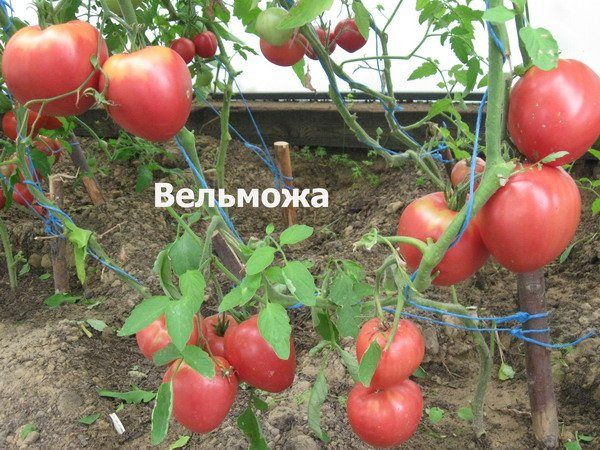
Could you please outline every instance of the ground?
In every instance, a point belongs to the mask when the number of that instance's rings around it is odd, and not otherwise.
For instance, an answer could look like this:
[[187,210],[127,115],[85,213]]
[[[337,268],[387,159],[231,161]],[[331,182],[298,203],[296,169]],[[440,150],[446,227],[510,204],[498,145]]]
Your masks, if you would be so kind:
[[[18,293],[10,293],[5,268],[0,262],[0,424],[0,448],[150,448],[149,430],[152,403],[123,406],[117,413],[127,431],[117,435],[107,415],[119,408],[119,401],[98,396],[97,390],[128,391],[133,384],[150,391],[157,390],[163,371],[142,357],[133,338],[118,338],[112,329],[119,328],[140,297],[110,272],[91,263],[84,290],[72,280],[73,291],[87,300],[50,310],[42,301],[52,294],[52,279],[39,280],[48,271],[48,241],[33,239],[44,232],[32,216],[10,212],[8,221],[15,245],[32,264],[31,272],[21,276]],[[473,442],[469,423],[458,418],[458,409],[467,406],[475,385],[477,362],[471,341],[462,332],[421,324],[427,341],[426,378],[417,380],[424,392],[426,408],[438,407],[446,411],[442,420],[433,425],[426,416],[406,448],[471,448],[522,449],[533,448],[522,343],[501,335],[504,359],[517,371],[513,380],[501,381],[495,375],[489,391],[486,413],[487,441]],[[293,160],[297,187],[305,188],[322,187],[330,191],[330,209],[300,210],[299,220],[316,228],[315,236],[292,255],[313,260],[317,270],[331,255],[359,260],[371,275],[386,255],[379,251],[353,251],[353,243],[374,226],[387,235],[393,235],[400,210],[418,195],[432,190],[427,184],[418,183],[411,165],[405,171],[386,169],[380,161],[367,169],[372,181],[353,180],[349,166],[295,151]],[[81,185],[69,181],[66,198],[67,210],[79,225],[96,231],[109,254],[156,293],[161,292],[151,267],[158,252],[175,237],[175,228],[168,214],[154,208],[152,188],[135,194],[136,162],[110,164],[107,174],[99,179],[109,201],[102,207],[92,207]],[[344,404],[352,383],[340,361],[332,360],[325,371],[330,385],[329,398],[322,412],[324,429],[332,439],[328,446],[320,442],[307,427],[307,392],[317,374],[318,361],[308,356],[308,350],[319,341],[305,311],[293,312],[294,333],[298,356],[298,373],[294,385],[282,394],[266,396],[270,409],[259,416],[267,440],[272,448],[301,449],[326,448],[367,448],[354,436],[346,419]],[[564,263],[552,263],[547,269],[547,295],[552,314],[551,323],[554,341],[570,341],[600,322],[600,288],[598,284],[600,249],[597,238],[598,220],[590,211],[591,196],[583,192],[585,208],[575,247]],[[597,437],[594,443],[600,442],[600,425],[597,414],[600,403],[600,339],[595,337],[570,352],[554,352],[562,437],[569,440],[577,432]],[[458,287],[462,303],[478,306],[480,315],[504,315],[515,310],[516,278],[490,261],[475,277]],[[233,143],[228,160],[228,182],[231,187],[271,188],[269,172],[247,148]],[[218,430],[203,436],[193,435],[188,444],[190,448],[246,448],[246,441],[234,422],[248,401],[243,388],[229,417]],[[243,237],[259,236],[270,221],[281,228],[281,213],[277,210],[246,208],[232,211],[232,219]],[[79,324],[86,319],[101,319],[111,327],[87,337]],[[214,156],[215,140],[200,138],[199,148],[203,162],[210,168]],[[164,448],[188,432],[173,421]],[[101,418],[90,426],[79,423],[77,419],[98,412]],[[582,162],[576,173],[584,177],[599,168]],[[23,440],[19,435],[24,424],[35,424],[36,430]],[[439,289],[428,293],[433,298],[448,299],[448,291]],[[72,165],[61,161],[60,172],[73,173]],[[207,301],[205,314],[215,310],[214,298]],[[85,141],[89,151],[101,153]],[[495,374],[501,360],[496,354]]]

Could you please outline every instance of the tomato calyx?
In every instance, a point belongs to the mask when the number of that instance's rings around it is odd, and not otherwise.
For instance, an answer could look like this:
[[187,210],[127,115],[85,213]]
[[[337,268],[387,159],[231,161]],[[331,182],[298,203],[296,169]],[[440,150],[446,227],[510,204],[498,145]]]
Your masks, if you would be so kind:
[[223,313],[224,314],[219,314],[218,322],[214,324],[213,327],[214,330],[216,335],[220,337],[223,337],[228,328],[230,323],[230,319]]

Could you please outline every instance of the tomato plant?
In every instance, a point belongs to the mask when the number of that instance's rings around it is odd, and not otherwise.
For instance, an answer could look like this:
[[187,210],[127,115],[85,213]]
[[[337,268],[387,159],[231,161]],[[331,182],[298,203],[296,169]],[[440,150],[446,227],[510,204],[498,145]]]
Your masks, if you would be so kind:
[[[166,322],[166,318],[164,315],[155,320],[149,325],[136,333],[136,339],[139,349],[145,357],[151,360],[156,352],[164,348],[171,343],[171,339],[168,333]],[[199,331],[197,318],[194,316],[193,328],[192,332],[188,340],[188,344],[193,345],[198,341]]]
[[362,35],[359,30],[354,19],[345,19],[337,24],[333,32],[333,42],[339,45],[343,49],[348,52],[353,53],[364,47],[367,41]]
[[285,16],[287,16],[287,11],[281,8],[274,7],[270,7],[260,13],[256,19],[255,29],[258,36],[272,46],[280,46],[289,41],[292,37],[294,33],[294,29],[280,29],[278,28]]
[[205,31],[194,36],[192,40],[195,46],[195,50],[197,55],[203,58],[213,58],[216,54],[218,47],[218,42],[215,34],[210,31]]
[[299,35],[285,42],[284,44],[277,46],[269,44],[266,40],[260,38],[260,48],[264,57],[273,64],[285,67],[288,66],[292,66],[300,61],[304,57],[306,46],[305,39]]
[[170,47],[172,49],[180,55],[187,65],[195,58],[196,52],[195,45],[193,41],[187,38],[177,38],[171,42]]
[[238,325],[234,318],[230,314],[216,315],[207,317],[202,320],[202,334],[206,344],[213,355],[218,356],[225,357],[225,345],[224,338],[226,331],[230,328],[234,329]]

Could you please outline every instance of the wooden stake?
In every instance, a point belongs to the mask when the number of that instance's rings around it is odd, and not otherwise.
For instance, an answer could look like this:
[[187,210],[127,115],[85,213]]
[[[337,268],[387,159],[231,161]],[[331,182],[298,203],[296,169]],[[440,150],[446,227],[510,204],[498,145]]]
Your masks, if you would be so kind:
[[70,138],[73,151],[70,156],[74,164],[83,175],[82,180],[90,198],[93,204],[97,206],[105,203],[105,200],[101,190],[95,178],[86,174],[90,172],[90,168],[88,164],[83,151],[74,134],[71,134]]
[[225,267],[240,280],[244,278],[245,267],[234,251],[228,244],[226,240],[219,231],[215,231],[212,236],[212,243],[214,252],[219,258]]
[[[547,449],[556,449],[559,445],[559,432],[557,406],[552,375],[550,350],[535,344],[525,343],[526,359],[526,365],[533,431],[540,447]],[[520,310],[532,314],[545,313],[547,310],[545,302],[545,286],[543,269],[534,272],[517,274],[518,301]],[[548,321],[546,317],[538,319],[531,320],[524,324],[524,330],[533,329],[548,329]],[[548,343],[550,338],[548,333],[535,333],[530,336],[542,342]]]
[[[56,293],[64,293],[69,292],[69,276],[67,258],[67,239],[57,238],[50,241],[50,253],[52,261],[54,286]],[[51,198],[61,210],[64,206],[64,197],[63,180],[59,176],[53,175],[49,177],[49,190]]]
[[[286,180],[286,184],[290,187],[294,187],[293,181],[292,168],[289,143],[280,141],[274,143],[274,147],[276,156],[277,164],[281,173]],[[284,221],[286,228],[297,223],[297,215],[296,208],[290,205],[283,210]]]

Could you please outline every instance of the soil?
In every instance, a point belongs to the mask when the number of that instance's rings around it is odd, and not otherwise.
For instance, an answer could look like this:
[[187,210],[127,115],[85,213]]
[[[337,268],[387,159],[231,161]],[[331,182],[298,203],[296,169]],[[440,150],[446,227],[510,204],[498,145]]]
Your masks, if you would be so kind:
[[[141,297],[112,273],[90,261],[87,284],[82,290],[72,278],[73,293],[83,296],[84,300],[52,309],[42,302],[53,293],[52,280],[39,278],[48,271],[48,240],[34,239],[44,233],[36,219],[14,209],[6,217],[15,247],[31,264],[31,270],[20,277],[18,291],[11,294],[3,261],[0,267],[0,448],[150,448],[150,419],[152,403],[119,406],[120,401],[98,396],[98,389],[126,392],[133,385],[148,391],[157,390],[163,371],[142,357],[133,338],[117,338],[115,332]],[[426,408],[443,408],[444,419],[433,425],[425,414],[418,431],[405,447],[454,449],[473,448],[516,449],[534,448],[535,440],[531,431],[522,343],[501,335],[504,360],[515,369],[514,379],[502,381],[495,375],[488,393],[486,415],[487,438],[482,442],[473,441],[469,422],[460,419],[457,413],[472,398],[478,364],[471,340],[463,332],[421,324],[427,342],[426,377],[417,380],[424,392]],[[299,221],[316,227],[315,236],[291,255],[314,261],[317,271],[330,256],[352,258],[362,263],[371,276],[386,255],[383,251],[353,251],[353,243],[375,226],[385,235],[393,235],[399,213],[412,199],[433,189],[418,182],[411,165],[404,170],[389,169],[379,160],[367,169],[372,182],[353,178],[349,166],[295,150],[293,161],[296,185],[301,188],[325,187],[330,193],[330,208],[299,210]],[[173,221],[163,210],[154,209],[153,188],[135,193],[136,161],[112,163],[99,181],[109,201],[102,207],[92,207],[79,181],[68,180],[66,198],[67,210],[78,225],[96,231],[104,248],[126,269],[156,293],[161,291],[152,270],[155,255],[176,236]],[[354,435],[346,419],[344,403],[353,383],[339,360],[331,359],[325,372],[329,383],[329,399],[322,411],[323,428],[332,439],[328,446],[317,439],[307,426],[307,393],[317,374],[319,363],[307,351],[318,342],[306,311],[294,311],[293,318],[299,370],[294,385],[282,394],[264,396],[271,408],[259,416],[266,439],[272,448],[298,449],[335,448],[367,448]],[[575,247],[564,263],[554,263],[547,267],[547,299],[551,311],[552,337],[557,342],[572,340],[600,322],[600,303],[598,218],[590,213],[591,194],[582,191],[585,208]],[[576,432],[597,437],[584,448],[600,448],[600,425],[597,414],[600,405],[600,338],[591,339],[571,351],[553,351],[562,439],[572,439]],[[477,306],[480,315],[505,315],[515,310],[516,277],[490,261],[475,277],[459,286],[459,298],[467,305]],[[230,188],[272,188],[271,175],[256,156],[239,144],[233,142],[228,159],[227,180]],[[246,440],[234,421],[247,405],[247,393],[242,389],[231,413],[219,429],[204,436],[192,435],[188,448],[247,448]],[[260,236],[268,222],[281,227],[281,211],[263,208],[232,209],[232,220],[243,237]],[[210,167],[214,158],[215,140],[202,137],[198,145],[204,165]],[[92,330],[89,338],[79,324],[88,319],[101,319],[110,326],[102,332]],[[164,448],[188,432],[173,420]],[[126,430],[118,436],[107,415],[116,411]],[[588,176],[599,167],[582,163],[577,169],[577,176]],[[80,424],[77,419],[98,412],[101,417],[91,425]],[[448,300],[449,292],[444,289],[431,289],[429,297]],[[19,433],[25,424],[34,424],[37,430],[22,440]],[[59,172],[75,174],[71,164],[63,160],[58,167]],[[84,141],[87,150],[98,154],[100,164],[107,163],[91,143]],[[206,303],[206,314],[215,310],[214,298]],[[177,158],[169,164],[185,168]],[[495,373],[501,361],[496,354]]]

